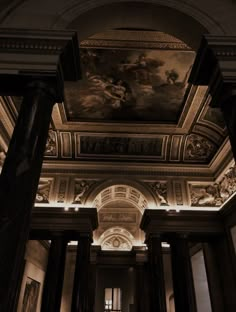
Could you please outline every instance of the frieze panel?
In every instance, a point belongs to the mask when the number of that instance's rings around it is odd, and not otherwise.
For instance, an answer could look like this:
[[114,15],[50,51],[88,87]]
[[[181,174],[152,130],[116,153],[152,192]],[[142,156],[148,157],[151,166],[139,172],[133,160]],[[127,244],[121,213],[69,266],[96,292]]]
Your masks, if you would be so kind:
[[52,179],[40,178],[40,180],[38,186],[37,192],[36,194],[35,203],[39,204],[40,203],[44,203],[42,204],[49,203],[50,201],[50,193],[52,185]]
[[68,181],[67,179],[61,179],[59,183],[59,187],[58,191],[57,200],[58,203],[62,203],[65,202],[66,193],[67,189]]
[[71,132],[60,132],[60,136],[61,144],[60,143],[61,149],[61,157],[64,158],[72,158],[72,145]]
[[236,167],[234,166],[229,169],[224,175],[220,181],[221,182],[207,185],[190,185],[191,201],[192,206],[213,206],[219,207],[236,192]]
[[122,155],[126,155],[149,156],[154,156],[160,159],[164,159],[165,155],[163,155],[164,147],[167,140],[167,136],[158,137],[154,138],[147,138],[125,137],[106,137],[84,136],[80,136],[80,154],[99,154]]
[[210,160],[215,153],[216,151],[216,147],[212,142],[201,136],[196,134],[191,134],[187,136],[185,144],[184,156],[184,160],[194,162],[194,161],[201,162],[206,162]]
[[50,130],[49,130],[48,134],[48,138],[47,138],[45,150],[44,155],[46,157],[51,157],[55,158],[58,157],[58,143],[56,131]]
[[167,192],[167,184],[166,182],[162,182],[157,181],[153,182],[149,182],[147,183],[149,186],[153,191],[157,200],[160,205],[168,205]]
[[183,196],[182,191],[183,193],[182,188],[182,184],[179,182],[175,182],[174,185],[175,198],[177,206],[178,205],[183,205]]
[[99,213],[99,221],[102,222],[111,222],[132,223],[136,223],[137,219],[137,217],[136,213],[122,213],[114,212],[110,213],[106,212],[103,212]]
[[75,180],[74,191],[74,197],[73,204],[81,204],[83,203],[86,196],[86,193],[87,195],[90,188],[95,182],[96,181],[86,180]]

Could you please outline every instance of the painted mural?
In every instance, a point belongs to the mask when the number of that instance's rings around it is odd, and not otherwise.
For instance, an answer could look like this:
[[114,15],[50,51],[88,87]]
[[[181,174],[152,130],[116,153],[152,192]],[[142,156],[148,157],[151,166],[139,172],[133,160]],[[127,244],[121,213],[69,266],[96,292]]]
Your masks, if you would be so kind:
[[144,50],[106,49],[81,49],[81,61],[83,79],[76,83],[69,83],[66,85],[65,98],[67,113],[70,120],[92,120],[99,121],[110,120],[152,121],[156,121],[176,123],[181,112],[184,100],[184,96],[188,85],[187,81],[192,65],[194,57],[194,52],[190,51]]

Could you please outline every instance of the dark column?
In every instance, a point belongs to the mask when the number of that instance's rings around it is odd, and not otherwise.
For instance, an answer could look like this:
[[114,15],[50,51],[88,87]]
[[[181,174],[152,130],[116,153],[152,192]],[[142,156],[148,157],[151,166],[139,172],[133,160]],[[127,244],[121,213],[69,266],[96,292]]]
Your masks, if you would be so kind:
[[94,312],[95,310],[95,304],[96,286],[96,275],[97,267],[95,263],[93,263],[89,265],[89,274],[88,279],[89,283],[88,284],[88,293],[89,291],[88,298],[89,298],[88,303],[88,311],[90,312]]
[[135,302],[136,312],[141,312],[145,311],[145,288],[147,287],[144,287],[145,283],[145,279],[144,266],[142,263],[138,263],[137,265],[136,263],[135,274],[136,279],[135,280]]
[[163,259],[162,252],[161,239],[160,235],[156,234],[150,234],[147,239],[148,253],[149,270],[150,280],[150,296],[151,294],[150,303],[150,312],[166,312],[166,305],[165,284],[164,280]]
[[80,234],[78,242],[76,262],[73,290],[72,297],[72,301],[71,312],[89,312],[88,293],[89,295],[88,287],[88,283],[90,255],[91,235],[89,234]]
[[220,280],[220,276],[218,268],[216,262],[214,251],[210,243],[204,243],[203,246],[204,258],[207,276],[209,291],[211,301],[212,309],[215,312],[221,312],[225,311],[224,309],[224,305],[222,293],[222,289]]
[[172,268],[173,284],[175,304],[175,312],[196,312],[196,307],[194,290],[193,283],[192,271],[189,252],[188,240],[186,236],[182,235],[177,235],[171,239],[171,254]]
[[50,86],[43,82],[39,81],[35,81],[28,86],[24,96],[18,118],[9,147],[0,178],[0,200],[1,204],[0,213],[0,288],[0,311],[5,312],[9,312],[14,311],[15,297],[17,292],[18,282],[21,280],[20,273],[24,257],[25,247],[29,232],[31,212],[34,202],[41,170],[43,158],[53,104],[55,103],[55,96],[54,91]]
[[216,296],[219,292],[218,287],[220,287],[220,292],[221,300],[223,300],[224,311],[231,312],[235,311],[236,303],[236,280],[234,275],[232,259],[230,253],[229,248],[226,237],[218,237],[217,239],[211,240],[208,244],[214,260],[215,270],[217,271],[217,275],[219,279],[219,284],[215,284],[213,290],[211,284],[210,293],[215,290],[215,293],[211,296]]
[[64,277],[65,264],[67,241],[61,236],[57,236],[52,238],[50,248],[48,259],[47,269],[45,278],[44,282],[44,286],[42,300],[41,311],[54,312],[60,312],[61,300]]

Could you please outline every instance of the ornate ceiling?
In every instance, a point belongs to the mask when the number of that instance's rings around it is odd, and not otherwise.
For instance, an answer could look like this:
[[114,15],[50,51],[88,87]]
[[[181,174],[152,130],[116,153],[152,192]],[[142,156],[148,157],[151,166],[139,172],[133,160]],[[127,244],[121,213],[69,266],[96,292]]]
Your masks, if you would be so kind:
[[[142,212],[145,208],[176,209],[219,209],[235,192],[234,185],[236,180],[233,159],[224,121],[220,109],[211,107],[211,98],[206,87],[199,87],[188,84],[188,79],[195,56],[195,52],[183,42],[172,36],[156,31],[130,30],[114,30],[94,35],[81,43],[81,58],[82,80],[77,83],[65,83],[65,102],[55,104],[45,152],[44,164],[36,199],[36,206],[59,206],[77,210],[80,206],[97,207],[99,211],[99,226],[94,238],[106,249],[112,249],[118,245],[128,250],[132,244],[143,241],[142,233],[138,229]],[[0,165],[2,165],[20,106],[21,99],[16,97],[2,97],[0,103]]]

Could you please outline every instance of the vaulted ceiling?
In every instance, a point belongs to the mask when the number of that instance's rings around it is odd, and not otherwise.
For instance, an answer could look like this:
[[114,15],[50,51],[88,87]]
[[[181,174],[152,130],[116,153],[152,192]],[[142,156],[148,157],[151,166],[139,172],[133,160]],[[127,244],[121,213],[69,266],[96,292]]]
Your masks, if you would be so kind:
[[[191,85],[188,80],[195,57],[201,34],[212,29],[219,33],[226,31],[215,20],[192,10],[197,17],[203,20],[201,26],[186,13],[158,5],[155,9],[159,19],[147,20],[155,5],[140,5],[127,4],[137,18],[128,19],[129,11],[123,9],[126,4],[117,3],[81,13],[81,18],[77,18],[71,9],[59,11],[62,15],[57,17],[53,16],[50,26],[56,28],[60,26],[78,29],[79,36],[82,79],[74,83],[65,82],[65,102],[55,104],[45,151],[44,163],[35,205],[52,207],[59,206],[77,210],[79,206],[97,207],[99,212],[99,227],[94,237],[108,249],[115,244],[121,244],[126,248],[138,241],[144,240],[142,234],[138,229],[142,212],[144,208],[175,209],[208,209],[219,210],[234,194],[236,177],[233,158],[224,120],[219,108],[212,107],[208,87]],[[0,160],[2,165],[20,107],[21,98],[8,96],[0,98]],[[4,8],[1,16],[3,26],[20,27],[26,22],[21,18],[31,12],[29,19],[34,26],[33,17],[37,15],[35,7],[22,6],[24,1],[12,1],[12,7],[9,2],[0,1]],[[122,9],[124,13],[123,22],[118,17]],[[170,17],[169,24],[165,22],[164,13]],[[112,18],[111,12],[114,8],[118,14]],[[192,33],[186,30],[187,25],[191,25]],[[182,16],[184,22],[177,25]],[[143,20],[139,19],[142,12]],[[16,19],[9,19],[15,15]]]

